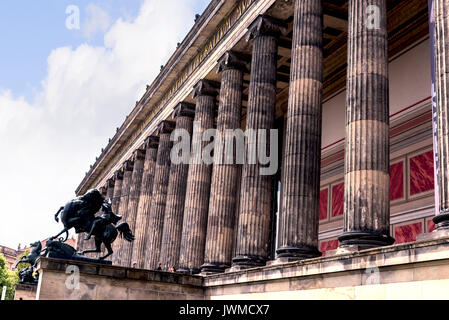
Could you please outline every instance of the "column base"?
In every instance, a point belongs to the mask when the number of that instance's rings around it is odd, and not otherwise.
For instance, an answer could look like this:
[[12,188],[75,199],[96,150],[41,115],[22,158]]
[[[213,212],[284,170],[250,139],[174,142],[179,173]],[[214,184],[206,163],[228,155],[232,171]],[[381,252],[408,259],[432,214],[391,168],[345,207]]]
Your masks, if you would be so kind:
[[201,266],[201,274],[209,275],[211,274],[224,273],[226,269],[230,268],[230,265],[228,265],[221,263],[206,263]]
[[232,259],[232,267],[234,267],[239,266],[247,269],[250,268],[265,266],[267,259],[263,257],[258,256],[244,255],[239,255]]
[[444,211],[444,212],[441,213],[433,218],[433,222],[435,223],[435,229],[440,230],[448,230],[449,228],[449,212]]
[[376,232],[362,231],[352,231],[350,232],[346,232],[338,238],[341,247],[345,247],[356,246],[358,250],[368,249],[377,247],[386,246],[392,245],[396,240],[389,235]]
[[296,247],[292,247],[286,246],[287,247],[282,247],[276,250],[278,260],[280,258],[288,258],[292,261],[297,260],[302,260],[314,258],[319,257],[323,254],[315,247],[304,245]]

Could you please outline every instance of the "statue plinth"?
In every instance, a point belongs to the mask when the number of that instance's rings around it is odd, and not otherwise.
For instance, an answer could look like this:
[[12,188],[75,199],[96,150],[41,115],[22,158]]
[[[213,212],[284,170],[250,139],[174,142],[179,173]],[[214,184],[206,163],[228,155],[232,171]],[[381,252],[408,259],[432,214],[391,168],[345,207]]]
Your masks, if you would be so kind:
[[16,285],[15,286],[15,293],[14,300],[25,300],[23,301],[32,300],[36,300],[36,294],[38,285],[36,284],[24,284],[20,283]]

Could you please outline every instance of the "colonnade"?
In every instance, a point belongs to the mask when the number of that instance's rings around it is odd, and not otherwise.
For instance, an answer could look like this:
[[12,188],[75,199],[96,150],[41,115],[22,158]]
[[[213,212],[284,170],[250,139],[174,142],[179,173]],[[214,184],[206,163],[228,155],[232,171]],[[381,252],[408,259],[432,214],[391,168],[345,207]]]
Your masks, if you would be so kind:
[[[193,89],[195,105],[180,101],[173,114],[175,122],[163,121],[156,133],[148,138],[143,149],[137,151],[108,182],[106,194],[113,199],[113,209],[127,220],[137,235],[134,243],[117,242],[113,263],[130,267],[134,262],[140,268],[156,269],[161,262],[163,269],[174,267],[183,272],[220,273],[231,267],[245,268],[264,265],[269,258],[268,248],[270,227],[273,176],[261,174],[261,163],[210,164],[202,162],[199,154],[191,154],[189,164],[173,164],[169,159],[173,144],[169,137],[173,129],[184,129],[192,136],[191,149],[208,144],[202,140],[202,132],[215,127],[220,133],[242,127],[243,74],[250,72],[248,104],[246,112],[246,130],[268,131],[274,128],[276,101],[276,86],[278,39],[287,30],[285,22],[262,14],[249,27],[247,40],[253,43],[251,56],[230,50],[218,61],[217,69],[222,83],[201,79]],[[344,232],[339,238],[340,246],[362,248],[390,245],[395,241],[390,235],[389,170],[389,103],[387,0],[349,0],[349,6],[345,165]],[[288,111],[286,119],[282,168],[277,257],[298,260],[320,256],[318,241],[323,72],[323,9],[321,0],[296,1],[294,16]],[[449,84],[447,80],[449,61],[449,1],[436,1],[437,96],[438,100],[440,162],[439,169],[440,214],[434,219],[439,229],[449,226],[449,168],[447,151],[449,147]],[[379,7],[379,23],[374,29],[365,24],[367,6]],[[213,155],[222,158],[222,150]],[[265,150],[270,150],[268,138]]]

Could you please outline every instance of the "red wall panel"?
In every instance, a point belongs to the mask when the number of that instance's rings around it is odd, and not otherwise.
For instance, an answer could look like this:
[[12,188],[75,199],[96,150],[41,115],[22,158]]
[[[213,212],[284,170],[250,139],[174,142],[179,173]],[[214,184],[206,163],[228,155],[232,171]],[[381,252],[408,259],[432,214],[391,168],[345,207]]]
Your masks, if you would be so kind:
[[435,225],[433,221],[432,220],[428,220],[427,223],[427,232],[430,233],[434,231],[435,229]]
[[344,201],[344,183],[341,183],[341,184],[333,186],[332,189],[332,217],[343,215]]
[[324,257],[326,255],[326,251],[333,250],[337,249],[338,247],[338,239],[334,239],[336,240],[332,240],[322,241],[320,244],[320,250],[323,254]]
[[405,243],[412,242],[416,241],[418,235],[423,233],[423,224],[420,222],[416,222],[418,223],[408,224],[409,225],[396,226],[394,230],[395,230],[394,235],[396,241],[395,244]]
[[319,220],[326,220],[328,216],[328,189],[325,189],[320,192],[320,197],[319,216]]
[[404,198],[404,164],[403,162],[399,162],[390,166],[390,199],[391,201]]
[[433,155],[433,151],[430,151],[423,154],[410,158],[410,195],[415,195],[424,192],[429,191],[434,189],[434,170]]

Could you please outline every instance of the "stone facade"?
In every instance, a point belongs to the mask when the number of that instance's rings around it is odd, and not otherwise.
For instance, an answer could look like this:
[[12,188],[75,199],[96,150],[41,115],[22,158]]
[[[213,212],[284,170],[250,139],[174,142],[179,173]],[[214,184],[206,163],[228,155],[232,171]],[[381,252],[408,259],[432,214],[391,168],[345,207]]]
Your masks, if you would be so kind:
[[6,267],[10,270],[12,270],[20,254],[19,252],[13,249],[7,247],[1,246],[0,247],[0,254],[2,254],[5,258],[7,263]]
[[[227,272],[221,279],[233,278],[229,272],[287,263],[307,264],[323,254],[325,260],[335,254],[355,254],[361,250],[387,247],[393,255],[402,252],[402,243],[415,241],[420,234],[432,234],[432,238],[445,237],[448,224],[447,163],[448,135],[446,61],[449,57],[446,41],[448,0],[435,0],[436,93],[438,129],[439,179],[434,179],[430,82],[423,78],[429,61],[427,0],[387,1],[347,0],[338,5],[330,1],[307,0],[303,1],[242,0],[211,3],[124,123],[77,190],[78,195],[93,187],[104,187],[106,194],[113,195],[113,209],[129,223],[136,235],[136,241],[132,244],[116,241],[114,265],[152,269],[174,267],[182,272],[206,275]],[[202,134],[213,127],[220,133],[238,129],[266,134],[266,141],[257,136],[257,147],[264,151],[277,153],[279,162],[274,174],[261,174],[268,165],[260,162],[205,163],[199,158],[212,141],[204,141]],[[169,157],[174,145],[169,136],[174,128],[192,132],[190,162],[175,165]],[[438,216],[434,214],[434,189],[439,194]],[[270,141],[270,129],[278,133],[280,141]],[[309,285],[316,292],[330,294],[326,288]],[[217,160],[223,156],[222,150],[215,149],[213,155]],[[255,144],[245,137],[245,151]],[[115,182],[113,189],[109,190],[111,179]],[[350,297],[359,298],[353,289]],[[350,286],[358,286],[347,277]],[[290,287],[304,287],[297,282]],[[254,291],[269,290],[262,286]]]

